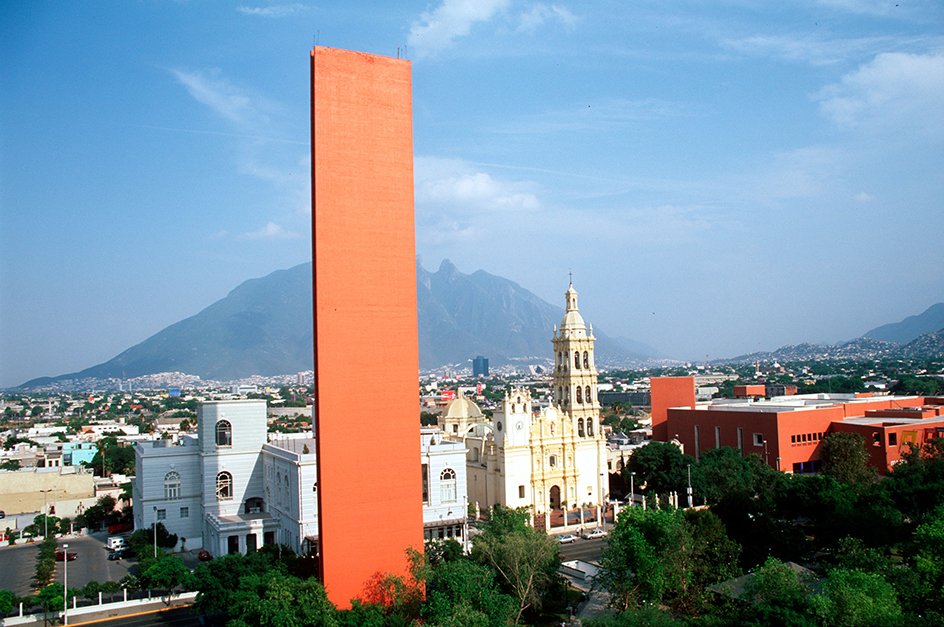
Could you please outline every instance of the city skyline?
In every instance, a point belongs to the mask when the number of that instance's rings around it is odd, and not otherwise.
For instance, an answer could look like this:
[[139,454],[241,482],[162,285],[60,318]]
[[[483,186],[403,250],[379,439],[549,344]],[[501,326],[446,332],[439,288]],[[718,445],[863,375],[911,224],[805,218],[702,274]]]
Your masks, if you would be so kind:
[[417,251],[431,271],[446,257],[467,274],[479,269],[513,280],[550,303],[559,303],[572,270],[583,312],[610,335],[641,341],[679,359],[721,358],[806,341],[836,342],[921,312],[944,299],[941,204],[944,186],[944,14],[936,2],[797,1],[774,7],[752,2],[555,4],[493,0],[468,5],[449,1],[379,7],[362,3],[278,4],[108,3],[0,8],[4,32],[0,199],[0,388],[83,369],[107,359],[221,298],[242,281],[311,260],[307,52],[316,44],[412,60]]

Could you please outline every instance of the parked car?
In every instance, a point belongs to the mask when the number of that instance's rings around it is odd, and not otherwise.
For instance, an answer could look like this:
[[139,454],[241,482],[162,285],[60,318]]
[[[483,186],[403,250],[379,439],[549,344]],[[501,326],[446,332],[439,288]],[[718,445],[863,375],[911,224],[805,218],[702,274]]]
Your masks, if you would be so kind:
[[132,530],[132,525],[125,523],[119,523],[108,526],[108,532],[111,534],[116,534],[126,532]]
[[0,510],[0,519],[4,519],[5,517],[5,512],[2,510]]
[[115,550],[125,548],[128,546],[127,540],[125,538],[118,536],[114,536],[108,538],[106,542],[106,548],[110,550]]
[[201,550],[198,554],[198,559],[201,561],[207,561],[212,560],[212,556],[209,552],[205,550]]
[[582,538],[587,539],[601,538],[607,536],[607,532],[601,529],[597,528],[590,530],[584,531],[581,536]]
[[129,548],[125,548],[121,549],[118,549],[108,554],[107,559],[112,561],[116,561],[125,558],[134,556],[134,552]]
[[557,537],[560,544],[573,543],[577,541],[577,536],[570,534],[564,534]]
[[67,554],[66,551],[57,551],[55,558],[58,561],[73,561],[77,559],[77,553],[70,551]]

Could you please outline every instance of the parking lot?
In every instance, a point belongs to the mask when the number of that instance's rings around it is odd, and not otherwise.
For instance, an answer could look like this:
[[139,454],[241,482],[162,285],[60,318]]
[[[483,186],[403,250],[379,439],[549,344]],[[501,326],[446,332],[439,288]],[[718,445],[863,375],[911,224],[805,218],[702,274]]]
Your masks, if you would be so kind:
[[[65,543],[69,545],[68,552],[77,554],[77,559],[68,562],[68,584],[70,588],[80,588],[90,581],[117,581],[129,573],[137,575],[137,561],[134,557],[111,562],[107,559],[108,551],[104,546],[109,533],[103,532],[88,535],[59,538],[58,543],[60,550]],[[19,596],[32,594],[36,583],[35,573],[39,551],[39,543],[10,546],[0,546],[0,589],[10,590]],[[64,562],[57,561],[54,580],[62,584],[65,571]]]

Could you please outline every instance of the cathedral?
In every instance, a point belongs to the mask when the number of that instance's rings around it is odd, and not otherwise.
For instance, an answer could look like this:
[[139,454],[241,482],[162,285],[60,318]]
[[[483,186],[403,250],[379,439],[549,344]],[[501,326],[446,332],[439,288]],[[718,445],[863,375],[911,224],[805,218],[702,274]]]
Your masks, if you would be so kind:
[[578,310],[576,292],[571,284],[565,294],[566,310],[559,329],[555,328],[552,342],[555,358],[553,374],[553,401],[550,407],[533,412],[530,391],[512,387],[489,421],[470,400],[460,397],[448,405],[439,419],[439,425],[447,437],[464,442],[467,448],[467,481],[469,501],[483,510],[497,504],[515,508],[528,507],[533,514],[536,527],[549,528],[552,511],[604,505],[609,494],[606,443],[601,431],[592,327],[588,328]]

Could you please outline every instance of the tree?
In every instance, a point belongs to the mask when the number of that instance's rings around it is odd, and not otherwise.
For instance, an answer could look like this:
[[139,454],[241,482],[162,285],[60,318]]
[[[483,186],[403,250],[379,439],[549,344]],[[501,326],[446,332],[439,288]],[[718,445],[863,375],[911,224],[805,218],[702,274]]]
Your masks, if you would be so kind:
[[4,589],[0,589],[0,616],[4,616],[11,611],[16,603],[17,599],[16,595],[12,592]]
[[835,432],[826,435],[822,442],[821,457],[823,468],[823,473],[834,478],[839,482],[854,485],[866,485],[876,482],[876,470],[868,465],[871,456],[865,446],[865,439],[861,434],[848,432]]
[[173,595],[173,590],[179,587],[190,587],[193,582],[193,576],[180,557],[176,556],[168,556],[167,558],[159,560],[147,569],[141,577],[142,583],[150,588],[157,588],[166,590],[166,604]]
[[678,446],[673,444],[653,441],[637,449],[622,472],[624,479],[629,482],[631,473],[635,473],[635,486],[644,486],[644,491],[648,494],[666,494],[673,491],[684,494],[688,483],[688,466],[696,463],[693,457],[683,454]]
[[902,624],[902,610],[893,587],[879,575],[858,570],[833,569],[826,578],[824,593],[813,598],[814,608],[827,624],[842,627],[855,627],[890,626]]
[[684,514],[678,510],[645,510],[638,508],[629,508],[620,512],[616,526],[609,535],[600,564],[598,580],[613,596],[614,605],[621,611],[646,603],[659,604],[668,599],[679,599],[686,596],[692,577],[691,569],[692,537],[685,523]]
[[507,590],[515,600],[518,606],[514,622],[518,624],[525,609],[539,609],[542,602],[542,594],[557,577],[556,571],[560,563],[558,543],[545,534],[524,524],[529,515],[526,508],[513,509],[497,505],[493,510],[481,534],[473,538],[473,557],[481,563],[486,564],[496,571]]
[[231,617],[227,627],[247,627],[261,625],[276,627],[334,627],[338,625],[336,609],[328,599],[323,587],[315,578],[304,580],[270,571],[263,574],[253,574],[241,580],[233,598],[233,603],[228,612]]
[[0,470],[8,470],[12,471],[17,470],[21,467],[20,461],[17,459],[7,459],[0,463]]
[[427,602],[421,613],[428,624],[438,627],[501,627],[513,620],[518,610],[517,604],[510,596],[501,592],[495,580],[495,573],[488,566],[465,559],[443,561],[432,569],[427,578]]

